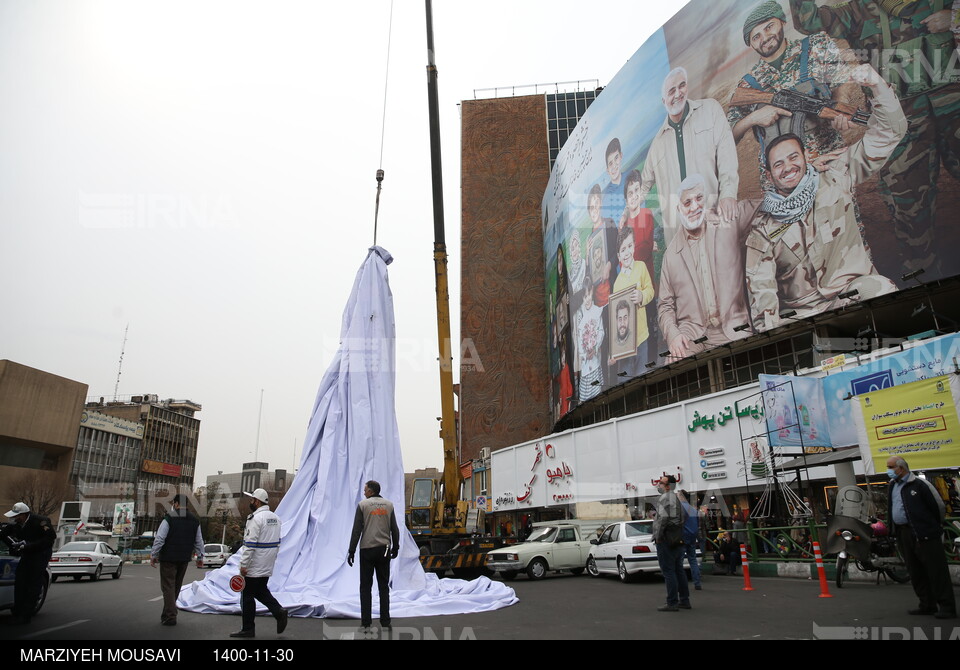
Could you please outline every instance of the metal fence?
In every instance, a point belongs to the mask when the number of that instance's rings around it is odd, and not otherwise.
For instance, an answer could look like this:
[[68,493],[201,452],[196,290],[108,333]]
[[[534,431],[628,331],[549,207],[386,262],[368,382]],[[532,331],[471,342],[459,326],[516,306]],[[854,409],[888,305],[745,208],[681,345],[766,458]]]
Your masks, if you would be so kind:
[[[818,542],[822,549],[825,545],[826,525],[811,522],[806,524],[774,527],[757,527],[749,522],[744,529],[725,529],[723,533],[741,534],[751,562],[814,562],[813,542]],[[944,549],[950,564],[960,564],[960,551],[954,541],[960,536],[960,517],[948,517],[944,522]],[[720,531],[709,533],[706,540],[706,551],[713,552],[719,549],[718,538]]]

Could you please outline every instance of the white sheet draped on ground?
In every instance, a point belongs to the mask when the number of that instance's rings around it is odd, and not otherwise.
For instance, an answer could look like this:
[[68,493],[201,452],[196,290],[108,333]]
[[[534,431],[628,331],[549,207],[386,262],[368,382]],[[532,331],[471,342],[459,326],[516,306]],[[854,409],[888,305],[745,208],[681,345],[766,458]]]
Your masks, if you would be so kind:
[[[513,589],[483,577],[473,581],[438,579],[422,570],[414,540],[403,524],[404,475],[395,409],[395,329],[393,303],[386,268],[393,258],[381,247],[372,247],[360,269],[343,316],[340,350],[322,379],[311,418],[298,474],[276,511],[283,523],[280,551],[269,586],[276,599],[295,616],[359,618],[359,557],[352,568],[345,563],[356,506],[361,499],[363,483],[372,479],[381,482],[383,496],[395,502],[401,532],[400,555],[391,565],[391,616],[412,617],[492,611],[518,602]],[[239,572],[239,551],[221,568],[207,574],[203,580],[182,587],[177,604],[181,609],[203,613],[234,613],[240,611],[240,596],[229,588],[229,579]],[[374,618],[379,612],[377,589],[373,586]],[[258,603],[259,612],[267,611]]]

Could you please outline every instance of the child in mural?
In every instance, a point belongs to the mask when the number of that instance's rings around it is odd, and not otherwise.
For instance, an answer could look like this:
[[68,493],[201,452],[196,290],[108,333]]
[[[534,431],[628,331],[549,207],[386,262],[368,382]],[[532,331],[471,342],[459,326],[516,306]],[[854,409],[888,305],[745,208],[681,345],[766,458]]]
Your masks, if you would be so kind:
[[654,237],[654,221],[651,211],[641,206],[643,202],[640,196],[642,188],[642,177],[640,171],[632,170],[626,177],[624,192],[626,203],[626,218],[622,227],[628,227],[632,229],[634,234],[634,258],[645,263],[648,271],[653,272],[653,253],[658,250]]
[[607,251],[607,259],[600,259],[600,273],[591,272],[595,282],[596,290],[592,300],[601,307],[606,306],[610,292],[612,270],[617,265],[616,256],[616,250],[617,230],[612,220],[603,216],[605,197],[598,183],[592,187],[587,198],[587,205],[588,215],[592,225],[591,237],[602,230]]
[[595,304],[593,299],[594,285],[589,273],[586,278],[582,304],[576,316],[574,327],[580,367],[580,373],[578,385],[578,393],[580,401],[588,400],[599,394],[603,387],[604,379],[601,353],[605,335],[603,323],[603,308]]
[[557,300],[554,308],[556,315],[556,345],[558,349],[558,365],[557,380],[554,385],[555,393],[555,404],[559,411],[557,418],[567,413],[572,395],[572,384],[570,380],[570,369],[568,363],[573,358],[569,349],[571,341],[571,326],[570,322],[571,298],[568,273],[566,266],[562,243],[557,250],[557,281],[556,290]]
[[570,302],[570,293],[568,277],[562,244],[557,248],[557,273],[556,294],[557,298],[556,303],[556,318],[558,326],[558,336],[562,336],[569,326]]
[[582,290],[585,277],[587,264],[582,253],[582,241],[578,230],[574,229],[569,240],[568,245],[570,259],[569,272],[570,290],[571,294],[576,294]]
[[602,216],[612,221],[619,226],[625,207],[625,201],[622,174],[622,162],[623,154],[619,138],[613,138],[608,144],[605,154],[605,163],[609,182],[602,192],[602,197],[604,205]]
[[558,418],[566,415],[569,411],[574,399],[574,388],[572,382],[572,372],[567,353],[567,348],[570,344],[568,339],[565,334],[561,339],[560,348],[560,365],[561,365],[558,384],[558,400],[556,409]]
[[613,295],[632,287],[634,291],[627,297],[636,307],[636,319],[635,330],[637,346],[636,355],[616,362],[610,361],[611,366],[616,369],[616,374],[627,372],[626,378],[638,376],[643,371],[648,359],[648,347],[649,333],[646,306],[654,300],[654,286],[646,263],[635,259],[634,229],[629,226],[625,226],[619,230],[617,249],[621,268],[614,284]]

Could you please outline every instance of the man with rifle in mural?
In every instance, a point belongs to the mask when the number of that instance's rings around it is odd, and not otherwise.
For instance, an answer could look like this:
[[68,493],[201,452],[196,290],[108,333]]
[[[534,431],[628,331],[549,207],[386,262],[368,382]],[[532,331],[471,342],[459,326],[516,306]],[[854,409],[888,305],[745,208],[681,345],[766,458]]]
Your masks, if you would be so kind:
[[[735,142],[739,143],[748,132],[752,131],[758,140],[762,187],[769,188],[769,175],[764,164],[766,145],[778,136],[788,132],[801,137],[812,158],[842,148],[845,144],[840,132],[863,120],[852,103],[858,93],[857,85],[849,83],[849,70],[836,43],[822,32],[795,42],[788,41],[783,34],[787,16],[779,3],[770,0],[753,7],[743,26],[743,41],[758,53],[760,60],[740,81],[736,90],[726,117],[732,125]],[[809,98],[823,101],[826,105],[817,113],[811,113]],[[778,94],[776,103],[770,94]]]
[[896,269],[898,275],[922,269],[942,277],[943,273],[935,244],[934,226],[938,180],[941,162],[954,178],[960,180],[960,83],[955,82],[957,71],[954,32],[955,27],[948,0],[852,0],[833,6],[808,0],[790,0],[794,27],[803,34],[825,32],[835,38],[845,40],[861,60],[873,63],[898,96],[909,124],[908,132],[880,173],[880,195],[892,214],[901,267]]
[[864,138],[850,147],[812,162],[801,137],[791,134],[782,135],[766,145],[765,160],[773,186],[766,193],[747,239],[745,268],[750,309],[755,329],[766,330],[780,326],[782,311],[801,312],[800,317],[842,307],[853,299],[864,300],[897,290],[895,285],[876,271],[858,232],[853,203],[855,187],[880,170],[906,133],[906,120],[894,92],[869,65],[861,65],[851,73],[852,82],[871,88],[874,98],[874,111]]

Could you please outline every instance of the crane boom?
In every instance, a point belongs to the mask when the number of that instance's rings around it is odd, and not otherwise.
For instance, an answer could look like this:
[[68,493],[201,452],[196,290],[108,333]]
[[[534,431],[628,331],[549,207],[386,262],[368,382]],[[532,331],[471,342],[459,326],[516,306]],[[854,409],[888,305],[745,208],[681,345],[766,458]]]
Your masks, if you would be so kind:
[[456,424],[454,413],[453,367],[448,282],[448,259],[445,241],[445,231],[438,92],[438,72],[436,67],[433,35],[432,0],[425,0],[428,56],[427,68],[434,220],[434,261],[435,269],[441,405],[441,424],[440,435],[443,446],[443,479],[444,491],[443,502],[445,507],[456,506],[460,496],[461,475],[459,465]]

